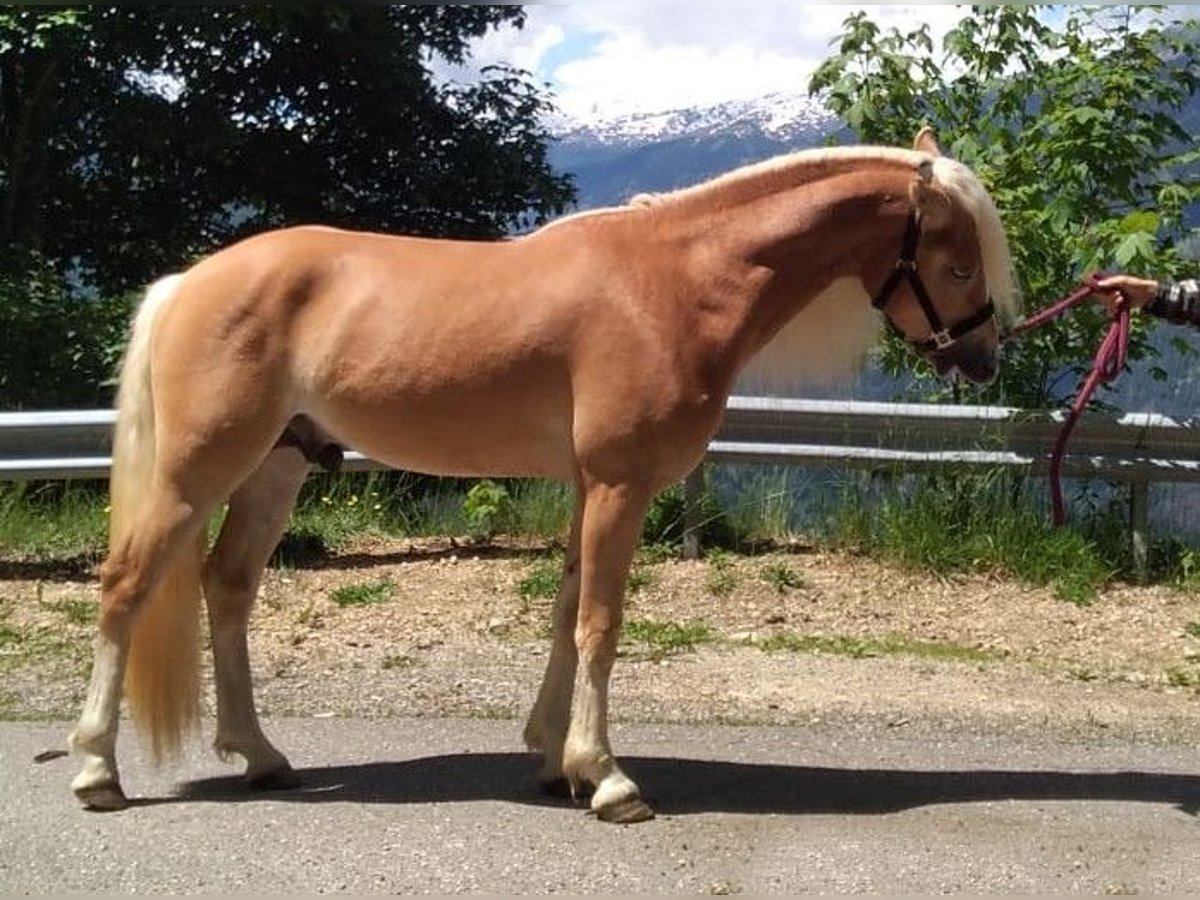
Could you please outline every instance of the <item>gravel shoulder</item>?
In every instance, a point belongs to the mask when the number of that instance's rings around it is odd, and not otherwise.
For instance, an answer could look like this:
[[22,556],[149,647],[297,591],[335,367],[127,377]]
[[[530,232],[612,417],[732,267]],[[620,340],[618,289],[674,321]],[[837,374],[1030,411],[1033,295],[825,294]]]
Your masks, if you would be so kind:
[[[714,591],[714,562],[679,560],[641,561],[627,605],[626,620],[701,639],[695,643],[625,639],[612,681],[613,719],[630,722],[759,724],[882,723],[898,729],[1027,732],[1091,739],[1107,736],[1158,742],[1194,742],[1200,717],[1200,595],[1164,586],[1113,585],[1085,608],[1056,599],[1049,590],[980,575],[940,579],[851,555],[795,546],[760,555],[729,557]],[[259,707],[266,716],[337,717],[451,716],[520,719],[528,711],[546,661],[550,599],[523,596],[521,582],[546,564],[549,547],[518,544],[477,546],[444,540],[364,542],[315,565],[268,571],[251,624],[251,652]],[[97,593],[94,573],[8,563],[0,587],[0,718],[73,719],[82,701]],[[337,588],[386,582],[381,602],[346,607],[333,601]]]

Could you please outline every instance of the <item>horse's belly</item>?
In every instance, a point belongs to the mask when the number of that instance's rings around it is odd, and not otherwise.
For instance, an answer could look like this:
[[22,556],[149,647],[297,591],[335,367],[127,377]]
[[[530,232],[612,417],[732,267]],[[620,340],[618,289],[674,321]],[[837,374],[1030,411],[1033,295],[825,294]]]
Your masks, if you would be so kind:
[[398,403],[380,407],[345,405],[318,410],[313,413],[318,422],[345,445],[394,468],[446,476],[482,476],[547,477],[569,480],[575,477],[568,417],[547,410],[534,411],[501,405],[457,404],[450,402],[432,408],[420,403]]

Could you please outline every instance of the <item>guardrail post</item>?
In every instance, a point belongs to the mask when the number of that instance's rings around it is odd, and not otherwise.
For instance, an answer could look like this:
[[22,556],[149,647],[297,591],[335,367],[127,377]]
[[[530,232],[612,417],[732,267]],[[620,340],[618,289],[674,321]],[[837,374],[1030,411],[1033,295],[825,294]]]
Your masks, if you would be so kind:
[[1135,574],[1138,579],[1144,581],[1148,574],[1148,549],[1149,545],[1148,532],[1148,483],[1144,481],[1131,481],[1130,486],[1130,525],[1132,560]]
[[703,462],[686,477],[684,484],[684,528],[682,542],[683,555],[685,559],[699,559],[700,553],[701,507],[704,484]]

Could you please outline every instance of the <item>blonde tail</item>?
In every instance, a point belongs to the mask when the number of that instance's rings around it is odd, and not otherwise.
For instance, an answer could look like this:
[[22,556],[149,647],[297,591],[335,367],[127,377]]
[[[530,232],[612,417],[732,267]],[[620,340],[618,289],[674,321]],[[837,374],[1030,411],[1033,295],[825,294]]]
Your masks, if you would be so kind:
[[[199,718],[200,574],[205,538],[203,528],[194,548],[177,555],[139,607],[132,630],[125,677],[125,690],[131,713],[142,732],[149,738],[156,762],[178,755],[184,733],[194,728]],[[184,276],[172,274],[150,287],[135,319],[120,378],[110,486],[110,554],[122,545],[141,513],[155,469],[155,412],[150,367],[150,340],[156,315],[177,289]]]

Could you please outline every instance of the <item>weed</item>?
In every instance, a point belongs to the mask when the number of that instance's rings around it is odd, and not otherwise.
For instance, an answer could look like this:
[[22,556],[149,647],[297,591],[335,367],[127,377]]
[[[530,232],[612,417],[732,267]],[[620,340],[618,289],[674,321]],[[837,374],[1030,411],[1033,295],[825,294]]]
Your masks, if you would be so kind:
[[996,655],[987,651],[946,642],[919,641],[897,636],[881,638],[862,638],[840,635],[805,635],[783,632],[771,636],[757,643],[758,647],[766,652],[824,653],[858,659],[894,655],[911,656],[924,659],[970,662],[981,662],[995,659]]
[[665,622],[646,619],[636,619],[625,622],[623,633],[628,640],[647,645],[658,654],[664,655],[693,649],[699,644],[711,642],[716,636],[710,627],[703,623],[687,623]]
[[412,657],[405,654],[392,654],[384,657],[381,663],[381,668],[385,670],[403,669],[410,668],[416,665],[416,660]]
[[762,580],[773,586],[780,595],[790,589],[802,588],[807,586],[805,579],[785,563],[778,562],[766,565],[760,574]]
[[705,580],[706,587],[711,594],[718,597],[728,596],[736,589],[740,580],[735,572],[728,570],[717,570],[709,573]]
[[47,604],[48,608],[63,615],[69,622],[79,625],[89,625],[95,622],[97,610],[97,605],[92,599],[85,597],[64,597],[50,604]]
[[627,589],[630,594],[636,594],[655,583],[655,575],[653,571],[639,566],[634,566],[631,570],[628,576],[627,583]]
[[1170,685],[1176,687],[1200,687],[1200,671],[1180,666],[1171,668],[1166,671],[1167,680]]
[[639,564],[650,565],[657,564],[673,560],[679,556],[678,548],[669,544],[657,543],[650,543],[640,546],[637,552],[637,560]]
[[22,637],[21,633],[5,623],[0,622],[0,649],[6,649],[12,647],[16,647],[20,644]]
[[563,563],[560,559],[553,557],[547,557],[536,562],[528,573],[518,582],[517,589],[520,596],[527,602],[536,599],[553,599],[557,594],[561,581]]
[[1189,636],[1200,638],[1200,621],[1194,621],[1184,626],[1184,633]]
[[719,597],[726,596],[732,593],[740,582],[740,578],[734,569],[732,554],[725,550],[715,549],[705,554],[709,569],[705,581],[707,590],[712,594]]
[[359,582],[340,586],[332,591],[330,597],[333,602],[340,607],[357,606],[381,603],[390,599],[394,593],[395,585],[391,579],[384,578],[367,582]]

